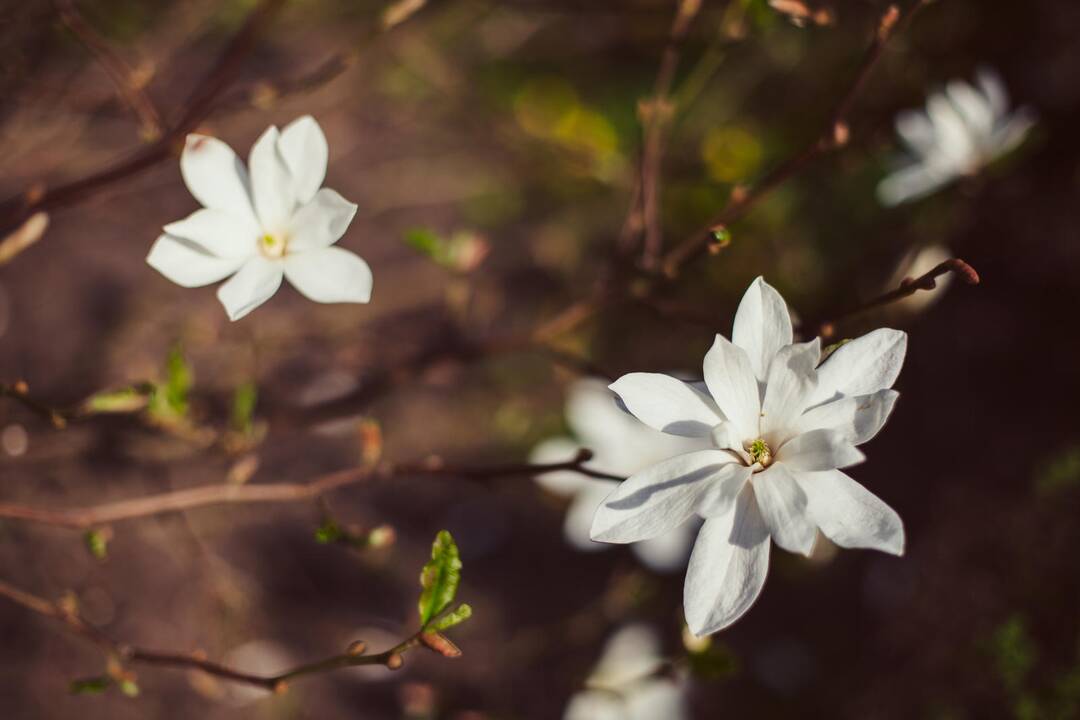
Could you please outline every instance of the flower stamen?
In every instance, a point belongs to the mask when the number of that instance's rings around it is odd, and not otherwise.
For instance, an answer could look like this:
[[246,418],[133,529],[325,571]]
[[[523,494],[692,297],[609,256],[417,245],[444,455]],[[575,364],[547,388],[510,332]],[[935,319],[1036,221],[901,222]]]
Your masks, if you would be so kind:
[[770,447],[763,439],[759,438],[745,443],[744,448],[749,455],[753,463],[762,465],[762,467],[768,467],[772,461],[772,453]]
[[259,248],[261,253],[268,258],[274,259],[284,257],[287,244],[285,238],[274,234],[266,233],[259,240]]

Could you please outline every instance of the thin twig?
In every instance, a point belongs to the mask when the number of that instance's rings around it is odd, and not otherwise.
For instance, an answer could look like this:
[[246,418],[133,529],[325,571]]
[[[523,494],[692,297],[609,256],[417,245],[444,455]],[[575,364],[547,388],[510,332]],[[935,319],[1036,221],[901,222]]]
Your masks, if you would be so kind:
[[423,629],[384,651],[376,654],[365,654],[366,646],[361,642],[353,643],[347,651],[315,662],[302,664],[275,675],[260,675],[246,672],[209,660],[197,653],[162,652],[124,644],[114,640],[84,620],[72,609],[20,589],[4,581],[0,581],[0,595],[29,610],[62,623],[74,633],[88,639],[98,646],[110,657],[121,663],[131,663],[197,670],[219,678],[261,687],[279,693],[287,690],[287,683],[299,678],[346,667],[381,665],[395,670],[403,666],[403,654],[423,643]]
[[621,480],[625,478],[584,467],[593,454],[584,449],[573,459],[561,462],[536,464],[522,463],[485,466],[455,466],[432,460],[398,465],[382,464],[375,467],[357,467],[322,475],[302,483],[236,484],[217,483],[79,508],[55,509],[0,503],[0,518],[23,521],[59,527],[84,530],[116,522],[221,504],[291,503],[313,499],[344,487],[378,479],[413,476],[444,477],[461,477],[479,481],[506,477],[527,476],[557,471],[573,471],[596,479]]
[[890,5],[879,21],[877,28],[851,83],[838,102],[821,131],[811,143],[776,167],[749,190],[740,186],[733,192],[728,205],[704,227],[667,253],[662,262],[664,273],[673,278],[685,263],[706,249],[715,245],[717,234],[725,232],[728,226],[740,219],[754,206],[796,174],[823,152],[844,146],[849,138],[848,115],[852,106],[882,57],[889,40],[896,35],[901,26],[909,22],[926,0],[917,0],[905,14],[895,5]]
[[916,278],[905,278],[897,288],[835,315],[833,320],[819,322],[814,324],[817,334],[826,339],[834,336],[836,326],[842,321],[866,311],[888,304],[912,295],[921,290],[933,290],[937,285],[936,278],[949,273],[959,276],[963,282],[969,285],[976,285],[980,283],[980,278],[976,270],[964,260],[957,258],[952,258],[941,263],[926,273]]
[[12,384],[6,384],[0,383],[0,397],[7,397],[15,400],[50,423],[56,429],[62,429],[66,427],[69,418],[66,412],[52,407],[36,398],[30,394],[29,387],[23,380]]
[[642,264],[647,269],[654,269],[659,261],[662,248],[662,229],[660,213],[660,183],[664,145],[664,132],[675,110],[669,98],[679,59],[681,43],[701,6],[701,0],[678,0],[678,5],[654,85],[651,98],[639,105],[639,115],[642,119],[644,143],[640,175],[640,192],[634,191],[635,203],[640,200],[645,234]]
[[96,59],[115,86],[122,100],[132,111],[141,126],[144,138],[152,141],[162,136],[166,129],[160,113],[152,100],[145,91],[137,75],[109,44],[83,17],[72,0],[54,0],[61,19],[64,23]]

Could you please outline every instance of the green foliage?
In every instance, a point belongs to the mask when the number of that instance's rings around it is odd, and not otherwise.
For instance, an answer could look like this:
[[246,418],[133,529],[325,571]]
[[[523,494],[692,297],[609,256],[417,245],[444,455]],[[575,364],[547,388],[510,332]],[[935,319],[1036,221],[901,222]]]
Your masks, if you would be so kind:
[[315,531],[314,536],[317,543],[322,544],[329,544],[338,541],[342,536],[342,531],[339,525],[333,519],[326,519]]
[[108,539],[107,534],[99,530],[91,529],[84,534],[84,541],[87,549],[93,557],[99,560],[103,560],[107,559],[107,549]]
[[1080,486],[1080,446],[1072,446],[1056,456],[1041,470],[1036,479],[1036,490],[1040,495],[1049,496]]
[[990,651],[995,663],[998,675],[1010,692],[1015,692],[1022,688],[1037,658],[1037,650],[1029,634],[1023,616],[1014,615],[999,626],[993,633],[990,643]]
[[472,614],[472,609],[470,605],[463,603],[454,610],[433,621],[429,626],[431,630],[438,631],[442,631],[459,624],[470,618]]
[[106,691],[112,685],[112,679],[107,676],[101,676],[97,677],[85,678],[71,681],[69,688],[70,694],[100,694]]
[[163,420],[173,420],[186,417],[189,410],[189,393],[193,383],[194,375],[192,369],[183,356],[181,348],[178,344],[171,349],[166,360],[165,381],[156,385],[150,400],[149,413],[156,418]]
[[439,265],[451,271],[467,272],[475,268],[487,255],[489,248],[488,243],[476,233],[465,230],[457,230],[448,237],[444,237],[428,228],[414,228],[405,233],[404,242],[410,247]]
[[120,681],[117,683],[121,693],[128,697],[137,697],[140,692],[139,686],[134,681],[127,679]]
[[233,397],[230,422],[233,429],[246,435],[252,433],[254,412],[256,407],[258,394],[257,386],[252,382],[245,382],[236,388]]
[[421,592],[418,604],[421,626],[426,627],[430,621],[444,611],[454,600],[461,576],[462,565],[456,544],[448,531],[443,530],[438,533],[432,547],[431,559],[423,568],[420,576]]
[[738,672],[739,666],[738,659],[730,648],[724,644],[712,639],[702,651],[688,653],[688,662],[691,673],[696,677],[709,680],[715,680],[729,677]]
[[92,414],[118,414],[136,412],[147,406],[149,394],[153,392],[153,385],[140,385],[111,390],[102,391],[91,396],[84,401],[82,407],[83,411]]

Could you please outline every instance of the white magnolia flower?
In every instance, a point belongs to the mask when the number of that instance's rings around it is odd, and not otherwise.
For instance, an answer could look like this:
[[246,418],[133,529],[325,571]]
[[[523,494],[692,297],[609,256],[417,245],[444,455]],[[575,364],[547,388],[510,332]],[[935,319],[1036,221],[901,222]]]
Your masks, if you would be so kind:
[[[711,446],[707,439],[679,437],[658,432],[624,412],[617,406],[617,398],[604,381],[589,378],[576,381],[569,387],[566,404],[566,419],[576,438],[560,437],[547,440],[536,446],[530,456],[530,463],[547,463],[564,461],[575,456],[583,446],[595,453],[589,467],[608,473],[628,476],[666,457]],[[618,482],[587,477],[572,471],[559,471],[537,476],[536,481],[550,491],[572,499],[564,522],[564,535],[570,544],[582,551],[602,550],[611,546],[591,540],[589,530],[596,510],[616,486]],[[657,571],[672,571],[685,566],[696,528],[689,524],[671,532],[635,545],[634,551],[646,565]]]
[[189,191],[204,206],[183,220],[166,225],[147,257],[148,264],[184,288],[204,286],[232,276],[216,293],[232,320],[238,320],[270,298],[279,289],[283,276],[304,295],[315,302],[369,302],[373,277],[367,264],[355,254],[332,245],[343,235],[358,208],[333,190],[322,188],[328,161],[328,145],[320,126],[311,116],[303,116],[280,131],[271,125],[252,146],[247,169],[228,145],[212,137],[190,134],[180,160],[181,172]]
[[653,630],[644,625],[634,624],[622,628],[607,642],[602,657],[585,683],[585,688],[570,699],[564,714],[564,720],[681,720],[688,717],[685,684],[673,678],[662,676],[664,661],[661,656],[659,639]]
[[983,69],[977,74],[977,87],[960,80],[950,81],[944,92],[933,93],[928,99],[925,112],[912,110],[901,113],[896,119],[896,131],[912,155],[911,161],[885,178],[878,186],[878,197],[883,204],[892,206],[927,195],[956,179],[976,174],[979,170],[1020,145],[1035,122],[1033,113],[1024,107],[1010,114],[1006,90],[997,73]]
[[736,313],[731,342],[719,334],[704,360],[705,390],[663,374],[635,373],[623,376],[611,386],[634,416],[654,428],[675,435],[711,439],[713,448],[674,456],[633,475],[608,497],[597,512],[590,532],[595,540],[620,543],[638,542],[666,533],[697,515],[704,519],[690,559],[684,587],[684,610],[690,630],[698,636],[718,631],[738,619],[758,597],[767,573],[770,539],[786,550],[810,555],[818,529],[839,546],[877,549],[898,555],[903,553],[904,533],[900,519],[891,508],[839,470],[865,460],[856,446],[872,438],[883,425],[899,395],[890,389],[900,370],[906,350],[906,333],[882,328],[840,346],[819,368],[820,340],[795,344],[789,312],[780,294],[759,277],[748,289]]

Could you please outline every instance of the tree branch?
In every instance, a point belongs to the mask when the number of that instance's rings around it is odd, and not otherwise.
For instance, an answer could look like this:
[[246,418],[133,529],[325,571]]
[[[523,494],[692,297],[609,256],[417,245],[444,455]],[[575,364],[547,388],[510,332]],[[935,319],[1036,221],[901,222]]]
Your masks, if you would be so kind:
[[728,226],[743,217],[754,206],[800,171],[819,155],[826,151],[844,146],[848,141],[850,132],[847,123],[847,117],[855,101],[882,57],[889,40],[896,35],[901,26],[907,24],[927,0],[916,0],[907,13],[902,13],[897,5],[890,5],[879,21],[877,28],[849,87],[841,97],[818,136],[808,145],[775,168],[749,190],[739,186],[733,192],[728,205],[704,227],[666,254],[662,263],[664,273],[670,277],[676,276],[683,265],[709,247],[722,247],[716,244],[718,234],[725,232]]
[[461,477],[478,481],[570,470],[596,479],[621,480],[625,478],[585,467],[593,453],[583,449],[575,458],[563,462],[535,464],[519,463],[485,466],[465,466],[447,465],[436,459],[399,465],[381,464],[374,467],[351,468],[319,476],[301,483],[235,484],[218,483],[78,508],[52,509],[13,504],[0,504],[0,518],[74,529],[84,530],[120,521],[224,504],[289,503],[314,499],[341,488],[377,479],[414,476],[443,477]]

